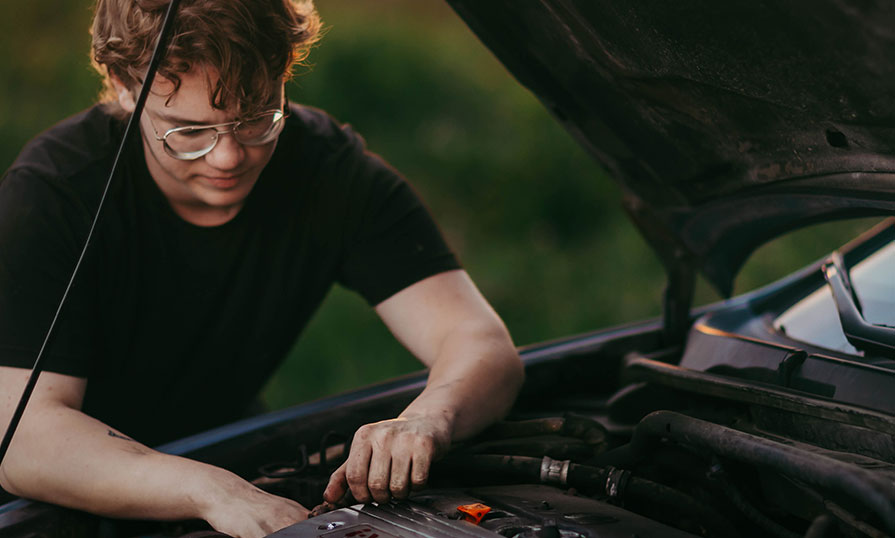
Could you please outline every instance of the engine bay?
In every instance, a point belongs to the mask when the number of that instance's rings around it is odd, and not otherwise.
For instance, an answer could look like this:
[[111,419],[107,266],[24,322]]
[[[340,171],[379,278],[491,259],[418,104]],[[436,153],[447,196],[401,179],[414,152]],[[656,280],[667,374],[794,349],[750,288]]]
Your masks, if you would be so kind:
[[[575,414],[503,424],[474,444],[456,449],[433,469],[430,489],[412,495],[410,501],[379,506],[359,505],[334,510],[275,534],[279,536],[468,536],[544,537],[699,536],[714,537],[759,536],[886,536],[893,522],[892,484],[895,477],[891,437],[864,428],[766,407],[737,405],[720,399],[665,391],[667,407],[686,408],[686,412],[656,411],[637,422],[629,437],[613,419],[618,405],[629,415],[632,401],[659,397],[651,386],[631,384],[605,402],[592,401],[593,406],[607,406],[601,420],[616,427],[615,434],[591,417]],[[313,480],[299,478],[265,481],[275,491],[313,489]],[[805,441],[806,432],[840,444],[836,450]],[[488,507],[479,521],[472,520],[462,509],[471,505]],[[315,483],[319,491],[325,483],[325,472]]]
[[[590,360],[590,367],[571,357],[563,366],[545,364],[542,372],[551,384],[564,377],[564,394],[544,399],[525,399],[512,416],[469,442],[458,445],[433,467],[428,487],[404,501],[320,507],[313,518],[273,534],[278,537],[501,536],[513,538],[554,537],[777,537],[890,536],[895,525],[895,422],[890,415],[783,391],[755,382],[737,380],[675,366],[681,353],[670,349],[646,356],[631,353],[622,359],[618,374],[622,387],[601,397],[588,390],[585,372],[604,361]],[[351,433],[329,431],[320,439],[316,450],[300,445],[296,461],[263,464],[254,484],[312,507],[319,503],[330,472],[342,462]]]
[[[707,313],[693,324],[686,346],[663,347],[663,326],[657,322],[646,322],[523,349],[528,379],[509,417],[472,439],[454,445],[449,453],[433,464],[427,487],[402,501],[335,506],[319,504],[331,473],[343,462],[355,431],[365,423],[395,416],[422,389],[426,376],[418,374],[336,397],[248,419],[159,448],[227,468],[266,490],[314,508],[311,518],[270,535],[278,537],[385,538],[389,537],[630,538],[701,536],[706,538],[769,537],[791,538],[876,537],[895,536],[895,417],[890,413],[891,399],[883,389],[895,373],[888,363],[792,345],[783,335],[770,336],[773,324],[743,301]],[[0,511],[3,536],[56,536],[51,529],[67,528],[72,536],[106,536],[112,538],[196,538],[222,536],[200,521],[160,522],[110,520],[18,500]],[[731,332],[731,318],[746,320],[748,331]],[[768,303],[788,283],[781,289],[759,292],[764,305]]]

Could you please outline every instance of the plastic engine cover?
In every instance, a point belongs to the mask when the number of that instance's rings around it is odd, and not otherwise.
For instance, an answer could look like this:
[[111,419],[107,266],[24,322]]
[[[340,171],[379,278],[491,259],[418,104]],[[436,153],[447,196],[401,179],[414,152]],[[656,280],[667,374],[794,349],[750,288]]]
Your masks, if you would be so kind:
[[[498,536],[521,538],[671,538],[693,538],[691,534],[669,527],[610,504],[569,494],[562,490],[548,486],[521,485],[478,488],[466,490],[431,490],[413,496],[409,502],[359,505],[333,511],[279,531],[270,538],[407,538],[426,537],[430,538],[473,537],[491,538]],[[457,506],[480,503],[492,508],[478,525],[462,520]]]

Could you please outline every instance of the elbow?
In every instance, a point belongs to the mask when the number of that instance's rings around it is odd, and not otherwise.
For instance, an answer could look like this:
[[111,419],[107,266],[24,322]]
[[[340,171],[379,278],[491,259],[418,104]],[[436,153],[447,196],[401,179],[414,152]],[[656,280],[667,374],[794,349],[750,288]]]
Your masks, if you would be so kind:
[[507,360],[507,377],[506,382],[508,387],[510,387],[514,401],[520,391],[525,381],[526,376],[525,371],[524,364],[515,348],[513,348],[511,354]]
[[503,343],[503,354],[507,372],[507,383],[515,389],[514,394],[520,390],[525,380],[525,368],[522,360],[507,328],[501,322],[500,326],[502,335],[500,337]]
[[524,364],[512,340],[510,333],[503,323],[498,318],[490,326],[482,329],[485,336],[481,339],[490,343],[490,352],[484,353],[493,359],[492,367],[496,364],[500,373],[496,379],[508,397],[507,412],[514,401],[525,380],[525,371]]
[[506,384],[509,388],[510,397],[504,413],[504,417],[508,413],[515,403],[524,384],[525,380],[525,371],[523,362],[514,349],[512,365],[508,372]]
[[525,371],[524,364],[507,331],[503,328],[503,334],[499,336],[499,352],[492,355],[499,357],[501,366],[500,371],[502,375],[499,376],[497,386],[501,387],[504,395],[505,404],[501,416],[506,415],[513,405],[525,381]]
[[[19,428],[2,460],[0,467],[0,487],[8,493],[18,496],[25,496],[29,479],[32,474],[27,469],[30,459],[34,458],[34,453],[28,446],[28,436],[22,433],[23,428]],[[0,419],[7,423],[12,413],[4,411]]]
[[26,496],[27,484],[29,473],[23,469],[24,463],[19,451],[9,450],[0,467],[0,487],[8,493],[18,496]]
[[[54,407],[49,407],[35,401],[28,409],[15,432],[11,442],[0,466],[0,486],[4,491],[17,496],[46,501],[47,485],[45,479],[47,470],[58,466],[58,453],[46,448],[57,444],[62,436],[61,429],[49,419],[55,412]],[[5,419],[12,413],[6,413]]]
[[32,409],[22,421],[13,438],[0,466],[0,486],[4,491],[17,496],[40,500],[45,486],[41,481],[45,470],[52,467],[55,462],[48,460],[48,456],[42,448],[46,443],[52,443],[52,436],[37,428],[34,422],[42,416],[37,409]]

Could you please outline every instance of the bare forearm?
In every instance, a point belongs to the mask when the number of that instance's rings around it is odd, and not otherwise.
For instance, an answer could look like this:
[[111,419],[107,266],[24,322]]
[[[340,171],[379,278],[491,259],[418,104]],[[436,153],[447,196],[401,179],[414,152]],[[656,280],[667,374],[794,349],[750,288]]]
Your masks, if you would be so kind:
[[205,500],[212,492],[215,483],[238,483],[239,479],[226,471],[197,462],[156,452],[77,410],[61,406],[29,409],[14,439],[0,476],[4,488],[18,495],[114,517],[166,519],[204,518]]
[[522,364],[502,323],[462,325],[442,343],[437,360],[432,364],[426,388],[396,419],[365,425],[356,432],[348,461],[333,474],[324,496],[329,502],[338,502],[349,488],[356,500],[364,502],[374,499],[382,503],[392,496],[404,499],[412,488],[422,487],[426,483],[432,461],[449,448],[451,442],[470,437],[504,415],[513,403],[524,378]]
[[442,414],[452,423],[452,440],[461,440],[471,436],[506,414],[512,405],[524,379],[522,364],[506,330],[502,326],[483,326],[471,324],[459,326],[451,336],[446,338],[440,350],[439,357],[432,366],[426,388],[402,413],[401,417]]
[[405,498],[413,488],[421,487],[426,483],[432,462],[445,452],[452,442],[470,437],[505,414],[515,399],[524,377],[522,364],[502,321],[477,290],[468,275],[462,269],[437,274],[412,285],[376,306],[377,312],[399,340],[431,370],[424,391],[396,418],[362,426],[355,434],[348,460],[333,473],[324,495],[329,502],[339,502],[349,489],[356,500],[364,502],[373,499],[383,503],[390,497]]

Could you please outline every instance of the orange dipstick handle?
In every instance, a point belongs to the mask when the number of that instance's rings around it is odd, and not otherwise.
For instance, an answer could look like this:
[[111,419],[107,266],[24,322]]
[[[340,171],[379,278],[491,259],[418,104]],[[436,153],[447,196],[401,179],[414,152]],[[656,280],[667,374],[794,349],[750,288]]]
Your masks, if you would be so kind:
[[463,514],[465,521],[478,525],[486,514],[491,511],[490,507],[480,503],[473,503],[475,504],[462,505],[457,507],[457,510]]

